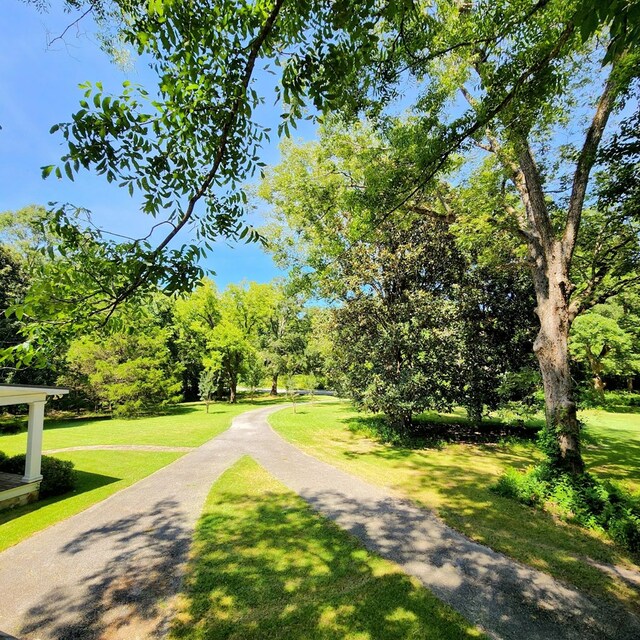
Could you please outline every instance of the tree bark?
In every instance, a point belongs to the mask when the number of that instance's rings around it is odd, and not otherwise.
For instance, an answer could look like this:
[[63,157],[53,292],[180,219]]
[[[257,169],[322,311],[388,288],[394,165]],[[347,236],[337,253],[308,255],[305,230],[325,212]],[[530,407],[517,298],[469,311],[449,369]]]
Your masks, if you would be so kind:
[[572,318],[569,309],[567,290],[569,282],[558,241],[546,253],[544,264],[537,264],[534,268],[534,282],[537,299],[536,311],[540,322],[540,328],[534,344],[534,351],[538,360],[543,382],[545,397],[546,429],[549,436],[546,440],[547,453],[554,465],[563,470],[576,474],[585,472],[580,447],[580,424],[577,418],[577,411],[570,368],[568,341]]
[[278,375],[277,373],[272,376],[272,383],[270,393],[271,396],[277,396],[278,394]]

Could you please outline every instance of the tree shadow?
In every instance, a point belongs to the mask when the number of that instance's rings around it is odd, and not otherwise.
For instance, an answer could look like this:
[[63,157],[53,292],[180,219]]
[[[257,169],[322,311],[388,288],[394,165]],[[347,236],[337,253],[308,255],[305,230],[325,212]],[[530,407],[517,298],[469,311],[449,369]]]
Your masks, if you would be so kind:
[[71,491],[64,494],[43,499],[18,507],[4,511],[0,511],[0,525],[1,525],[52,504],[60,503],[74,496],[94,490],[121,480],[121,478],[114,477],[75,469],[76,479],[76,487]]
[[412,638],[477,638],[476,632],[409,577],[368,554],[345,532],[314,513],[293,494],[266,493],[253,499],[233,493],[223,493],[217,500],[218,506],[202,517],[198,530],[181,610],[173,623],[171,637],[179,639],[193,638],[196,628],[200,638],[240,638],[248,640],[303,638],[308,639],[367,638],[371,640],[398,640]]
[[381,416],[351,416],[341,420],[351,433],[360,433],[373,437],[379,441],[409,449],[440,448],[447,444],[457,443],[480,444],[502,444],[509,441],[525,441],[530,442],[535,440],[541,426],[535,422],[524,424],[511,424],[495,420],[484,420],[479,424],[453,416],[441,416],[435,413],[435,417],[431,415],[418,416],[413,424],[411,432],[400,434],[392,431]]
[[621,405],[605,404],[605,405],[597,407],[598,409],[608,413],[633,414],[640,414],[640,406]]
[[[53,587],[39,603],[28,611],[20,635],[31,634],[63,640],[79,639],[156,637],[166,623],[167,612],[166,599],[179,588],[183,564],[186,558],[192,533],[177,502],[170,500],[162,500],[137,513],[110,521],[100,526],[84,531],[59,549],[51,551],[64,563],[77,563],[79,571],[75,584],[64,587]],[[89,558],[97,555],[108,559],[96,571],[88,574],[82,571]]]
[[[407,571],[419,577],[428,588],[470,620],[491,631],[499,637],[522,637],[532,640],[579,638],[586,640],[631,640],[640,637],[640,619],[614,600],[589,597],[561,582],[555,582],[550,578],[474,542],[442,524],[437,518],[405,501],[389,499],[355,500],[349,496],[335,491],[318,493],[310,491],[302,495],[314,508],[334,519],[357,537],[370,549],[396,562]],[[605,585],[611,583],[610,577],[599,570],[593,572]],[[491,510],[493,505],[478,504],[476,508]],[[563,556],[564,550],[556,550],[558,557]]]

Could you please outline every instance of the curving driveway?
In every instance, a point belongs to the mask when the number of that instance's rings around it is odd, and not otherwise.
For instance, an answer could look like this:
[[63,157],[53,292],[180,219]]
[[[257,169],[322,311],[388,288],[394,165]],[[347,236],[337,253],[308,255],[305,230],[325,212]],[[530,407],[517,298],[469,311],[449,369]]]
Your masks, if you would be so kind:
[[245,413],[235,418],[227,431],[150,476],[82,512],[35,535],[0,554],[0,632],[23,639],[54,640],[130,640],[163,637],[172,614],[172,599],[178,592],[193,530],[213,481],[242,455],[251,455],[275,477],[302,496],[312,507],[358,537],[368,548],[393,561],[494,638],[525,640],[637,640],[640,636],[640,621],[612,603],[595,601],[545,575],[471,541],[446,526],[439,519],[390,493],[307,455],[278,436],[267,424],[267,415],[284,407],[278,405]]

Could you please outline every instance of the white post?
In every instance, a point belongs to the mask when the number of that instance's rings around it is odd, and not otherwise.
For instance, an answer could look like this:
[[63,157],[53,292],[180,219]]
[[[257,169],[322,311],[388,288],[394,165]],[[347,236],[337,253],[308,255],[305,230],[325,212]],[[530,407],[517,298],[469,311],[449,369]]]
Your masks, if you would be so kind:
[[43,435],[44,409],[46,401],[37,401],[29,404],[27,447],[25,466],[25,474],[23,478],[23,482],[34,482],[42,479],[41,470],[42,443]]

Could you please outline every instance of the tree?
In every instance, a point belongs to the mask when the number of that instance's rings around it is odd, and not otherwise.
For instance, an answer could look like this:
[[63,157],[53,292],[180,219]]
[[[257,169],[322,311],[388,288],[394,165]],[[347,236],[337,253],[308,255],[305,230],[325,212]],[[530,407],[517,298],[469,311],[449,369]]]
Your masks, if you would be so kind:
[[166,331],[153,327],[134,333],[115,333],[108,336],[79,338],[71,344],[67,357],[70,372],[61,381],[72,382],[75,387],[84,388],[89,396],[106,405],[117,415],[133,416],[160,410],[168,405],[179,401],[181,384],[178,379],[180,367],[173,362],[168,348]]
[[[639,2],[580,0],[503,0],[475,5],[443,0],[428,8],[416,2],[298,3],[266,2],[162,3],[129,7],[122,37],[150,60],[159,77],[159,89],[151,94],[128,85],[118,96],[105,95],[101,84],[85,86],[86,97],[72,121],[59,127],[70,148],[60,167],[46,167],[43,173],[72,176],[81,168],[90,168],[142,196],[144,212],[154,215],[167,211],[169,231],[154,245],[143,239],[113,245],[94,234],[89,251],[75,253],[86,264],[92,260],[111,285],[98,287],[88,278],[62,280],[61,298],[82,312],[82,319],[110,313],[147,282],[161,281],[170,289],[187,288],[200,271],[193,263],[202,255],[200,244],[168,249],[176,234],[197,220],[199,237],[206,242],[220,234],[250,237],[253,232],[241,223],[243,197],[236,187],[259,165],[258,146],[265,133],[251,117],[263,98],[252,85],[255,69],[277,60],[282,66],[279,91],[286,107],[281,127],[285,135],[310,101],[320,112],[339,107],[347,116],[366,109],[388,128],[388,107],[407,86],[415,87],[415,116],[403,133],[409,157],[379,203],[389,216],[407,203],[473,141],[496,158],[520,199],[509,218],[526,244],[538,302],[540,329],[535,346],[545,389],[548,428],[557,443],[556,464],[576,474],[584,469],[568,361],[568,334],[574,318],[591,303],[591,291],[577,291],[570,273],[590,175],[610,114],[624,99],[637,63],[638,29],[634,22]],[[596,52],[608,66],[591,122],[578,149],[569,153],[574,163],[570,186],[549,206],[551,167],[543,167],[533,143],[564,120],[580,70]],[[89,242],[64,206],[57,211],[56,222],[71,249]],[[593,35],[601,36],[602,50],[594,49]],[[470,102],[467,110],[459,106],[460,93]],[[61,309],[45,305],[43,310],[55,316]],[[210,205],[199,216],[196,208],[201,203]],[[592,68],[593,77],[601,78],[600,68]]]
[[[429,190],[420,193],[423,200],[372,226],[371,221],[381,218],[380,204],[373,189],[368,194],[365,185],[385,185],[394,180],[397,172],[392,141],[377,135],[365,124],[349,130],[338,124],[326,124],[318,142],[300,146],[284,145],[282,163],[269,171],[259,191],[273,206],[274,222],[268,227],[272,247],[282,265],[291,267],[296,278],[337,303],[332,328],[316,313],[316,332],[310,344],[320,362],[330,360],[332,370],[343,369],[342,384],[361,406],[385,412],[399,429],[409,430],[413,413],[429,408],[446,408],[461,402],[478,421],[487,407],[495,408],[502,399],[497,392],[503,374],[516,371],[528,363],[532,340],[533,299],[531,283],[516,269],[513,241],[491,262],[479,263],[476,248],[459,243],[452,223],[456,216],[452,208],[442,212],[427,206]],[[463,208],[465,198],[448,193],[447,198],[456,210]],[[336,345],[330,357],[323,343],[328,332]]]
[[206,408],[206,413],[209,413],[209,405],[216,393],[218,385],[216,371],[212,369],[203,369],[200,375],[199,382],[199,395],[201,400],[205,402]]
[[[382,29],[391,44],[380,47],[376,65],[370,64],[345,91],[352,102],[366,107],[380,122],[387,140],[396,140],[396,178],[384,184],[374,176],[373,188],[387,216],[404,208],[420,206],[425,187],[456,166],[455,152],[463,152],[471,145],[490,156],[503,184],[502,220],[523,242],[535,290],[540,327],[534,346],[544,384],[549,441],[556,442],[550,455],[556,466],[575,474],[585,469],[580,451],[580,434],[569,366],[568,337],[572,322],[584,309],[636,280],[635,270],[608,271],[616,276],[613,283],[596,269],[596,278],[578,283],[572,269],[585,202],[589,194],[589,180],[610,116],[628,100],[637,66],[637,38],[628,39],[629,47],[607,42],[601,50],[589,39],[601,20],[619,24],[610,12],[581,16],[584,3],[534,2],[522,1],[473,6],[441,2],[428,14],[406,12],[404,24],[388,23]],[[418,86],[411,119],[392,120],[383,111],[395,98],[410,76]],[[598,95],[585,134],[578,134],[578,122],[594,92]],[[549,152],[563,124],[571,131],[574,144]],[[608,66],[588,64],[597,54]],[[372,87],[380,90],[373,101]],[[461,108],[461,99],[467,101],[468,109]]]
[[[279,283],[274,286],[270,311],[265,324],[260,334],[260,347],[266,370],[271,380],[271,387],[270,394],[276,396],[278,392],[278,377],[286,372],[291,372],[292,368],[303,368],[302,362],[309,332],[309,319],[303,310],[304,300],[301,294],[294,292],[291,287]],[[297,360],[297,367],[292,363]]]
[[176,342],[178,357],[183,367],[184,396],[193,400],[199,391],[199,385],[204,369],[203,361],[208,353],[208,341],[212,332],[220,320],[220,307],[219,295],[213,281],[205,277],[190,294],[179,296],[176,300],[173,320],[176,332]]
[[[20,301],[26,289],[28,280],[24,265],[17,255],[8,247],[0,244],[0,344],[4,349],[22,343],[20,331],[21,327],[20,321],[14,317],[6,317],[5,311]],[[12,370],[6,369],[2,371],[2,379],[7,381],[7,374]]]
[[244,371],[242,375],[242,381],[248,385],[252,397],[261,385],[265,377],[266,372],[265,367],[259,352],[253,350],[248,352],[246,359]]
[[[593,385],[596,392],[604,399],[605,384],[604,377],[616,375],[632,378],[640,371],[640,347],[637,342],[637,336],[625,328],[625,310],[618,302],[612,301],[605,304],[598,305],[576,319],[572,327],[570,342],[572,355],[580,363],[586,366],[593,377]],[[637,315],[633,315],[630,325],[637,326],[640,320]]]
[[427,409],[450,410],[457,399],[459,373],[459,347],[455,325],[458,321],[455,303],[448,298],[453,284],[458,279],[459,259],[452,241],[444,229],[427,218],[403,228],[388,223],[379,229],[375,240],[362,245],[343,258],[343,276],[347,292],[342,305],[335,310],[335,356],[343,375],[343,387],[358,405],[369,410],[384,413],[393,428],[404,433],[412,431],[412,416]]
[[260,333],[264,330],[271,309],[272,287],[252,282],[244,285],[229,285],[220,297],[220,320],[211,332],[207,340],[208,354],[204,364],[219,371],[221,383],[229,390],[229,402],[236,403],[238,382],[247,372],[247,366],[257,351]]

